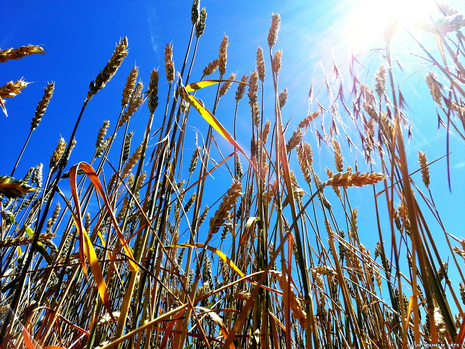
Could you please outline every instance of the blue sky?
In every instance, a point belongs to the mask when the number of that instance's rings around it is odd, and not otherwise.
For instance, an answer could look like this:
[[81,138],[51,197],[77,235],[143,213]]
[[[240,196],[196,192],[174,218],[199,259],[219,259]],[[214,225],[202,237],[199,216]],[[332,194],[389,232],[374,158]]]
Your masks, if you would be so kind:
[[[29,131],[31,118],[48,82],[56,81],[54,96],[40,125],[34,133],[21,163],[16,172],[18,177],[22,177],[29,167],[42,162],[46,168],[60,136],[68,138],[87,92],[89,84],[106,64],[120,38],[127,36],[129,40],[129,55],[112,81],[90,101],[76,137],[78,142],[70,162],[89,161],[93,153],[96,136],[103,120],[110,120],[114,124],[119,113],[121,94],[128,74],[135,63],[140,69],[140,76],[147,87],[151,70],[158,67],[163,71],[163,49],[168,42],[173,44],[176,70],[181,66],[191,26],[190,17],[191,1],[2,1],[0,8],[0,49],[31,44],[43,45],[47,53],[0,64],[0,84],[23,78],[32,83],[18,96],[7,101],[8,118],[0,114],[2,154],[0,158],[0,175],[10,173]],[[201,0],[201,7],[206,7],[208,14],[205,34],[202,38],[191,82],[201,77],[199,73],[209,62],[217,57],[218,48],[224,33],[230,37],[227,74],[235,71],[239,77],[254,70],[257,45],[267,48],[266,40],[272,13],[281,13],[282,27],[276,47],[283,50],[283,69],[280,79],[280,88],[289,88],[290,98],[283,117],[298,122],[308,115],[307,97],[310,86],[322,86],[325,71],[331,77],[332,61],[338,62],[342,70],[347,68],[353,35],[360,23],[373,18],[368,14],[361,16],[364,1],[320,1],[286,0],[249,1]],[[435,110],[423,82],[426,64],[405,65],[405,76],[400,82],[415,123],[414,134],[409,155],[411,170],[417,170],[416,150],[420,149],[426,153],[430,161],[445,154],[444,130],[437,131]],[[452,138],[454,152],[451,156],[453,192],[448,192],[445,161],[441,161],[432,167],[432,186],[437,204],[452,234],[461,235],[461,223],[454,208],[463,205],[465,186],[462,173],[465,161],[462,155],[464,144]],[[144,109],[133,117],[131,124],[137,140],[142,138],[148,112]],[[357,43],[367,50],[381,44],[382,38],[372,43],[370,35],[373,27],[357,32]],[[315,165],[322,167],[320,174],[324,178],[324,167],[333,165],[332,154],[323,146]],[[395,52],[407,54],[420,51],[403,37],[397,37]],[[226,126],[231,125],[231,104],[220,105],[218,117]],[[368,54],[360,58],[361,62],[374,70],[379,66],[380,55]],[[347,153],[347,162],[364,162],[360,154]],[[306,140],[316,147],[313,134],[307,133]],[[162,73],[160,89],[167,89],[167,84]],[[459,1],[451,1],[460,11],[465,10]],[[192,128],[206,126],[200,121],[193,121]],[[353,195],[362,201],[364,191],[359,191]],[[373,82],[371,72],[365,75],[369,84]],[[424,36],[431,48],[435,42]],[[273,116],[270,108],[264,115]],[[244,104],[244,111],[248,113],[248,106]],[[364,213],[359,211],[361,222]]]
[[[141,78],[147,85],[151,69],[158,67],[163,68],[163,50],[167,43],[173,43],[176,68],[180,67],[184,54],[190,29],[190,1],[114,1],[110,2],[98,1],[71,2],[63,1],[45,1],[2,2],[0,48],[17,47],[31,43],[42,45],[47,53],[0,65],[0,74],[5,82],[23,77],[32,84],[17,97],[7,101],[10,117],[0,119],[2,128],[12,132],[3,132],[2,140],[10,149],[0,160],[0,166],[11,167],[29,130],[29,123],[47,82],[56,81],[55,95],[41,124],[34,133],[29,148],[18,171],[23,174],[31,164],[27,157],[38,158],[32,150],[39,149],[44,154],[51,154],[60,135],[67,137],[78,113],[90,82],[105,65],[116,43],[122,36],[128,36],[130,53],[117,75],[90,105],[77,136],[78,142],[89,137],[92,144],[103,119],[113,120],[119,109],[113,98],[119,97],[127,75],[134,64],[139,65]],[[367,19],[355,4],[364,2],[333,1],[317,2],[299,0],[289,1],[203,1],[200,6],[208,8],[207,31],[201,40],[192,82],[206,64],[216,57],[219,44],[224,34],[229,35],[230,41],[227,73],[236,72],[239,77],[253,70],[257,45],[265,46],[272,12],[280,13],[283,23],[277,47],[283,50],[283,71],[280,78],[280,86],[290,90],[290,101],[287,111],[297,122],[307,115],[307,96],[311,83],[322,86],[323,66],[331,76],[331,64],[334,59],[344,70],[350,58],[348,46],[359,23]],[[357,31],[361,44],[369,39],[368,31]],[[377,61],[364,58],[367,65],[377,67]],[[57,141],[43,142],[45,138]]]

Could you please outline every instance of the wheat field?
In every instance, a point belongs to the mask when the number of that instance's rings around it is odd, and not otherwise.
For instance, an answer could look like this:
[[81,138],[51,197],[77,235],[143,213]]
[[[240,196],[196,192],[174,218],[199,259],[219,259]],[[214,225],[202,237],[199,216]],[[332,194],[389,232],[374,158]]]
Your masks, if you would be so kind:
[[[465,38],[461,30],[465,25],[463,15],[447,5],[437,5],[437,19],[422,29],[436,39],[436,47],[424,46],[408,28],[386,27],[380,66],[352,70],[360,58],[353,57],[345,73],[334,64],[332,78],[314,82],[308,97],[311,107],[306,117],[291,124],[286,104],[293,91],[280,85],[280,74],[285,68],[279,37],[280,28],[287,26],[278,13],[271,16],[270,28],[257,28],[267,34],[267,40],[259,43],[250,72],[239,74],[228,63],[228,35],[218,43],[218,54],[197,74],[202,79],[192,82],[196,51],[208,25],[206,9],[196,0],[192,1],[190,41],[183,62],[169,42],[164,47],[164,61],[147,76],[140,76],[137,65],[131,69],[121,93],[113,98],[120,111],[112,120],[102,119],[92,152],[82,159],[69,161],[74,147],[79,145],[75,136],[90,105],[99,104],[98,96],[136,50],[129,51],[131,38],[124,37],[89,86],[82,106],[76,113],[73,131],[52,142],[57,145],[44,164],[32,165],[25,174],[17,171],[36,129],[40,127],[58,86],[47,84],[31,120],[30,131],[15,164],[0,173],[0,288],[0,343],[3,348],[363,348],[463,347],[465,332],[465,281],[462,269],[465,257],[465,241],[459,232],[449,232],[435,201],[445,198],[433,189],[431,168],[443,168],[441,180],[454,187],[450,154],[463,152],[465,125]],[[401,75],[391,44],[396,31],[403,31],[413,39],[423,55],[415,58],[427,67],[420,79],[432,107],[432,123],[446,133],[443,157],[427,158],[425,149],[414,149],[418,159],[411,161],[410,135],[416,131],[408,104],[398,85]],[[21,91],[30,88],[26,78],[0,84],[1,118],[9,114],[8,99],[22,97]],[[0,63],[6,65],[17,59],[27,60],[46,51],[38,44],[0,50]],[[133,130],[131,120],[136,114],[145,114],[145,130]],[[217,111],[225,104],[231,117],[225,126]],[[203,129],[193,133],[190,127],[193,117]],[[133,142],[134,132],[144,134],[140,143]],[[247,111],[247,127],[238,121]]]

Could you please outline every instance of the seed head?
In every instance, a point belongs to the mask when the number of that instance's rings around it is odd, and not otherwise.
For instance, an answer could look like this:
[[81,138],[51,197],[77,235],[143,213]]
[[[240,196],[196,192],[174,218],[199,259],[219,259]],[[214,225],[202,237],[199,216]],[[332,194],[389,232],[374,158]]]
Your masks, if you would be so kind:
[[254,125],[258,127],[260,124],[261,119],[259,103],[257,102],[255,102],[251,107],[252,120],[253,120]]
[[220,97],[226,94],[226,93],[229,89],[236,76],[236,73],[232,73],[229,77],[227,81],[223,83],[223,84],[220,89],[219,93],[219,97]]
[[378,94],[378,96],[381,98],[383,96],[386,89],[385,85],[386,83],[386,68],[383,66],[381,66],[378,71],[375,75],[376,83],[376,89],[375,89]]
[[106,134],[110,124],[110,122],[111,121],[108,120],[104,121],[102,126],[99,130],[97,137],[96,143],[96,147],[97,149],[103,144],[105,137]]
[[430,90],[433,99],[437,104],[442,105],[441,100],[442,94],[441,92],[443,87],[441,83],[438,80],[436,76],[433,72],[429,72],[426,76],[425,79]]
[[451,32],[459,31],[463,27],[465,26],[465,19],[463,14],[457,12],[450,15],[443,17],[437,20],[432,24],[431,28],[429,28],[431,32],[435,33],[439,33],[442,35],[446,35]]
[[314,112],[308,116],[299,123],[298,127],[304,129],[308,128],[313,120],[320,114],[320,110],[316,110],[318,111]]
[[215,61],[209,62],[209,64],[204,69],[202,78],[209,75],[213,74],[216,69],[217,69],[219,64],[219,60],[217,59],[213,60]]
[[[150,111],[151,114],[154,114],[156,107],[157,109],[158,103],[158,86],[159,76],[158,69],[154,69],[151,73],[151,77],[149,85],[149,96],[148,107]],[[174,79],[174,63],[173,65],[173,81]]]
[[125,108],[128,104],[131,96],[135,87],[138,74],[138,68],[139,67],[135,66],[134,67],[128,76],[127,81],[125,87],[123,91],[122,102],[122,108]]
[[11,81],[4,85],[4,86],[0,87],[0,98],[10,98],[14,97],[19,94],[20,94],[21,90],[25,88],[29,83],[24,81],[25,80],[21,79],[15,82]]
[[286,146],[286,149],[288,153],[293,149],[302,141],[303,135],[302,131],[299,129],[297,129],[293,134],[289,140]]
[[205,30],[206,23],[207,13],[205,8],[204,7],[200,13],[200,17],[199,20],[196,25],[196,37],[199,38],[202,36]]
[[249,83],[249,89],[248,93],[249,101],[250,106],[253,106],[254,103],[257,102],[258,98],[257,94],[258,88],[258,73],[255,71],[253,71],[250,76]]
[[128,53],[127,49],[128,43],[127,37],[124,37],[121,41],[117,46],[111,58],[105,67],[97,76],[95,80],[90,83],[89,90],[86,101],[88,101],[109,82],[116,72],[122,63],[124,59]]
[[141,144],[133,154],[129,160],[128,161],[122,173],[121,178],[123,178],[127,177],[130,172],[135,165],[136,165],[140,158],[142,154],[143,144]]
[[241,192],[242,188],[241,182],[234,182],[228,191],[223,197],[223,200],[220,205],[214,216],[210,219],[210,229],[208,233],[208,240],[210,240],[212,236],[216,233],[224,222],[229,212],[234,206],[237,200],[242,194]]
[[220,45],[219,54],[218,61],[219,59],[219,72],[221,77],[225,74],[227,61],[227,48],[229,44],[229,40],[228,36],[225,35]]
[[268,36],[268,44],[271,50],[276,43],[278,38],[278,34],[280,29],[280,15],[278,14],[273,14],[272,17],[272,22],[270,30]]
[[51,233],[51,230],[53,226],[56,222],[58,218],[59,212],[60,214],[61,207],[60,203],[57,203],[51,218],[47,221],[47,227],[46,229],[47,233]]
[[44,94],[41,100],[38,104],[36,110],[35,114],[31,122],[31,131],[32,133],[39,124],[44,114],[53,95],[55,82],[51,82],[53,83],[48,84],[46,88],[45,89]]
[[420,167],[421,167],[422,178],[424,185],[428,188],[429,188],[430,180],[429,170],[427,162],[426,156],[423,152],[419,151],[418,154]]
[[277,76],[282,66],[282,52],[283,51],[279,50],[274,54],[272,64],[273,71]]
[[201,152],[201,148],[198,146],[196,146],[196,147],[193,154],[188,171],[191,174],[195,171],[199,157],[199,156]]
[[248,75],[244,75],[241,79],[242,84],[238,84],[238,89],[237,87],[236,95],[235,99],[237,104],[241,98],[242,99],[243,96],[245,91],[245,87],[248,79]]
[[279,95],[278,101],[279,99],[279,106],[281,110],[283,107],[287,102],[289,93],[288,92],[287,88],[285,88]]
[[123,152],[122,161],[123,163],[126,162],[129,157],[131,142],[131,140],[134,134],[134,132],[129,132],[126,136],[124,141]]
[[193,25],[197,24],[199,18],[200,10],[200,0],[194,0],[193,3],[191,13],[191,17],[192,23]]
[[42,172],[43,168],[43,164],[41,163],[35,167],[33,172],[32,175],[32,183],[34,183],[38,186],[36,187],[41,187],[42,185],[43,179]]
[[175,73],[173,58],[172,46],[171,44],[167,44],[164,52],[165,60],[164,58],[165,67],[165,71],[167,79],[170,84],[174,81],[174,77]]
[[338,141],[334,139],[332,141],[335,154],[335,158],[336,168],[338,172],[342,172],[343,170],[343,159],[340,145]]
[[51,157],[49,167],[51,173],[55,172],[58,167],[58,166],[66,148],[66,143],[63,137],[62,136],[59,140],[58,144]]
[[143,82],[139,81],[136,86],[129,102],[129,104],[128,108],[122,116],[118,124],[118,128],[124,125],[129,119],[138,109],[142,104],[144,100],[142,92],[143,86]]
[[0,63],[4,63],[8,60],[17,59],[19,59],[31,54],[35,54],[37,53],[44,54],[45,50],[41,47],[37,45],[26,45],[28,46],[23,46],[16,49],[11,48],[3,50],[0,50]]
[[267,141],[271,125],[271,121],[269,120],[268,119],[265,123],[262,133],[261,138],[262,144],[265,144]]
[[356,173],[348,172],[343,173],[339,172],[325,182],[324,185],[329,185],[346,187],[355,186],[362,186],[376,183],[385,178],[385,175],[381,173],[364,173],[354,172]]
[[259,46],[257,50],[256,59],[256,61],[257,69],[260,81],[263,83],[265,78],[265,65],[263,51],[261,47]]

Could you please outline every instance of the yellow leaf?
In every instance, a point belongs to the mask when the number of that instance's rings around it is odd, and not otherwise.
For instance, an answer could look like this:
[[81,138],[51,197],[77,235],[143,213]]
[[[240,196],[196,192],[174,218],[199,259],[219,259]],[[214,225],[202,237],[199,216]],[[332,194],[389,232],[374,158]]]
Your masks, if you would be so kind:
[[180,90],[180,94],[183,99],[194,107],[209,124],[239,151],[246,157],[249,162],[255,169],[255,165],[252,163],[247,155],[241,147],[224,127],[209,110],[204,107],[200,100],[193,96],[188,93],[185,87],[181,83]]
[[184,248],[188,247],[197,248],[205,248],[215,253],[216,254],[232,269],[241,277],[244,277],[245,275],[234,263],[231,259],[230,259],[221,251],[220,250],[210,246],[205,246],[205,244],[201,243],[196,243],[192,244],[180,244],[166,247],[169,248]]
[[81,233],[83,234],[84,240],[84,245],[85,253],[89,261],[90,267],[94,276],[97,286],[99,294],[107,310],[111,314],[111,308],[109,302],[109,296],[107,291],[107,287],[103,276],[95,250],[85,229]]
[[[98,177],[92,166],[84,162],[80,162],[71,168],[69,178],[74,199],[77,210],[78,217],[78,224],[82,225],[80,209],[79,198],[78,200],[76,181],[77,169],[80,168],[84,171],[94,186],[95,190],[103,199],[111,219],[120,241],[121,245],[129,259],[129,267],[131,271],[138,271],[138,267],[134,260],[132,252],[130,248],[127,244],[125,239],[120,229],[115,216],[111,208],[108,198]],[[82,240],[80,238],[80,246],[82,249],[83,245]]]
[[223,80],[204,80],[202,81],[197,82],[189,84],[185,87],[185,88],[187,92],[191,92],[196,91],[205,87],[207,87],[218,83],[222,81]]
[[404,324],[404,331],[407,331],[409,323],[410,316],[413,310],[414,305],[415,297],[411,296],[410,297],[408,304],[408,306],[407,315],[406,313],[407,318]]
[[196,91],[205,87],[207,87],[218,83],[227,81],[229,82],[233,82],[241,84],[248,85],[248,84],[242,81],[232,80],[233,81],[227,80],[221,80],[213,79],[211,80],[204,80],[197,82],[192,83],[187,85],[185,88],[187,92],[191,92]]

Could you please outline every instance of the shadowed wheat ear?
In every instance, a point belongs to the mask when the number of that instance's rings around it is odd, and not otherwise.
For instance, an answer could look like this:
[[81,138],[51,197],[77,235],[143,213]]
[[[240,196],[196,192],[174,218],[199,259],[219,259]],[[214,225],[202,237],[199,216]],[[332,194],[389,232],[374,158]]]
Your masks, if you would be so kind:
[[28,46],[23,46],[15,49],[13,48],[6,49],[0,51],[0,63],[6,62],[8,60],[19,59],[24,57],[28,55],[40,53],[40,54],[44,54],[45,50],[41,47],[37,45],[26,45]]
[[191,11],[191,20],[193,25],[196,25],[198,22],[200,14],[200,0],[194,0],[193,3]]
[[195,26],[195,33],[197,38],[200,38],[203,34],[205,30],[205,26],[207,15],[206,9],[204,8],[202,8],[199,19],[196,25]]
[[241,182],[234,182],[226,194],[224,195],[223,200],[220,205],[214,216],[210,219],[210,227],[207,240],[208,242],[212,238],[213,234],[215,234],[223,224],[229,212],[234,206],[237,200],[242,194],[242,187]]
[[89,91],[87,95],[86,102],[90,100],[97,92],[104,88],[106,84],[110,81],[122,63],[124,59],[128,53],[127,49],[128,45],[128,40],[125,36],[117,46],[111,58],[105,67],[97,76],[95,80],[91,82],[89,87]]
[[8,176],[0,176],[0,195],[4,195],[9,198],[18,198],[23,196],[31,192],[34,192],[36,189],[32,187],[27,184],[22,180],[13,180],[13,178]]
[[[32,243],[33,238],[29,236],[23,236],[25,237],[7,238],[6,238],[2,241],[0,241],[0,248],[5,248],[17,246],[27,245],[31,243]],[[40,235],[39,236],[39,242],[44,242],[51,239],[55,236],[53,233],[45,233]]]
[[[149,109],[151,114],[153,115],[158,105],[158,90],[159,74],[158,69],[154,69],[151,73],[151,78],[149,84],[149,96],[148,107]],[[173,64],[173,80],[174,78],[174,62]]]
[[348,172],[338,173],[334,175],[322,184],[325,186],[331,185],[334,186],[343,187],[358,186],[358,187],[371,184],[375,184],[381,180],[385,179],[385,175],[381,173],[364,173],[354,172],[356,173]]

